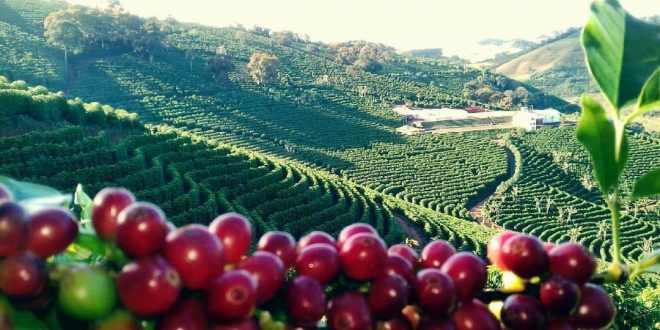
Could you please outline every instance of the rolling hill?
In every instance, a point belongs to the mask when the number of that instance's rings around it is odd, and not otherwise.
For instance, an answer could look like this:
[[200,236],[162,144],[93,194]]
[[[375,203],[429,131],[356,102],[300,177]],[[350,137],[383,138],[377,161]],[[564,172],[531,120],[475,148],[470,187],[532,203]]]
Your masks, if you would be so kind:
[[[534,48],[522,52],[505,62],[500,64],[494,68],[495,72],[505,75],[510,78],[521,81],[547,93],[558,96],[569,102],[578,104],[583,93],[588,93],[597,99],[601,97],[598,88],[591,78],[585,63],[579,39],[580,31],[576,29],[569,29],[568,31],[549,41],[541,44]],[[657,113],[648,113],[639,117],[638,121],[642,124],[645,130],[656,133],[660,131],[660,120]],[[657,16],[646,19],[655,22],[660,22]]]
[[[283,45],[272,38],[236,28],[219,28],[169,22],[169,32],[159,53],[151,57],[131,51],[124,42],[116,42],[114,47],[89,46],[84,53],[69,56],[69,69],[65,68],[62,50],[47,43],[44,37],[44,19],[50,12],[67,7],[63,2],[31,0],[24,1],[8,0],[0,4],[0,30],[3,36],[0,45],[0,71],[11,79],[23,79],[32,84],[40,84],[56,90],[64,90],[67,95],[108,104],[138,113],[144,122],[179,128],[219,142],[297,161],[305,165],[320,168],[409,201],[458,216],[468,217],[468,208],[490,192],[505,173],[507,167],[503,149],[481,134],[467,134],[463,137],[447,136],[401,136],[394,129],[401,125],[401,118],[391,111],[390,104],[407,102],[419,106],[454,107],[482,103],[463,93],[465,85],[487,86],[500,83],[515,86],[515,82],[503,76],[457,66],[407,63],[396,58],[385,64],[381,73],[352,70],[350,66],[333,61],[329,47],[297,41]],[[255,84],[246,66],[254,52],[269,53],[279,58],[278,77],[268,84]],[[223,83],[216,81],[205,65],[221,45],[225,49],[234,68]],[[363,157],[368,152],[373,163],[386,162],[383,174],[393,179],[374,184]],[[563,101],[530,89],[531,96],[539,105],[566,106]],[[452,173],[455,181],[470,177],[463,185],[437,179],[437,173]],[[413,167],[419,170],[418,178],[408,177],[403,181],[396,178]],[[460,155],[463,166],[458,166],[455,159],[441,156],[449,152]],[[421,150],[425,150],[423,164],[417,162]],[[440,82],[431,84],[427,79],[431,74]],[[473,140],[471,144],[460,143],[467,138]],[[185,54],[196,54],[191,61]]]
[[514,79],[520,80],[547,92],[561,97],[575,103],[583,93],[598,93],[597,87],[591,80],[584,62],[584,58],[579,41],[579,31],[575,31],[528,51],[496,67],[495,71]]
[[[0,72],[10,79],[0,78],[0,145],[3,151],[0,174],[70,190],[81,181],[91,195],[106,184],[129,187],[141,199],[160,204],[174,223],[207,222],[218,213],[234,210],[248,215],[258,232],[281,228],[299,236],[313,229],[334,232],[348,223],[369,222],[391,243],[416,234],[423,239],[445,238],[459,248],[483,255],[486,241],[502,227],[533,234],[553,242],[579,241],[601,258],[609,259],[610,238],[599,229],[608,212],[594,188],[588,157],[574,138],[573,127],[549,128],[526,134],[515,130],[410,136],[395,133],[403,119],[391,110],[393,104],[427,107],[459,107],[475,105],[514,109],[524,101],[538,107],[553,106],[570,112],[575,106],[541,91],[554,81],[558,92],[590,87],[587,78],[571,83],[561,62],[572,62],[579,70],[574,44],[568,36],[527,52],[528,60],[510,66],[511,73],[528,80],[520,82],[496,73],[428,59],[413,59],[397,56],[360,64],[360,55],[338,60],[338,54],[360,44],[359,54],[367,45],[362,41],[330,46],[298,39],[282,40],[261,30],[248,31],[237,27],[218,28],[171,21],[157,21],[128,16],[91,12],[104,19],[126,18],[128,29],[106,39],[107,31],[83,31],[101,38],[80,36],[85,47],[77,54],[71,53],[65,65],[62,49],[44,38],[44,20],[51,12],[67,8],[62,1],[0,0]],[[622,234],[625,258],[633,259],[659,245],[652,239],[660,233],[657,198],[639,205],[629,202]],[[624,174],[626,188],[636,176],[658,166],[659,141],[645,133],[630,134],[631,152],[636,158]],[[259,53],[278,58],[267,81],[260,82],[248,66]],[[206,66],[220,56],[228,69],[226,79],[218,79]],[[473,221],[470,211],[484,202],[488,226]],[[641,315],[626,317],[634,322],[648,313],[646,306],[630,308]],[[520,88],[526,93],[518,101],[503,98]],[[617,302],[637,298],[633,290],[624,292]],[[547,85],[532,86],[545,73]],[[365,50],[380,53],[377,46]]]
[[[67,7],[63,2],[31,0],[24,1],[8,0],[1,4],[0,29],[3,33],[0,56],[0,68],[14,79],[22,78],[33,84],[42,84],[86,100],[93,100],[137,113],[144,123],[170,127],[220,143],[256,152],[334,174],[352,183],[435,211],[470,219],[469,210],[491,193],[507,177],[510,166],[505,148],[493,142],[499,135],[493,131],[438,135],[404,136],[394,132],[402,121],[390,108],[393,103],[408,103],[419,106],[456,107],[468,104],[481,104],[472,93],[465,93],[467,86],[494,91],[526,86],[500,75],[456,65],[443,65],[436,62],[395,57],[383,62],[377,73],[354,69],[356,65],[339,63],[333,56],[334,46],[308,43],[298,39],[283,43],[258,31],[247,31],[234,27],[218,28],[174,22],[143,21],[168,27],[160,51],[145,57],[144,48],[136,52],[127,45],[126,37],[119,38],[120,42],[108,40],[105,47],[95,39],[83,53],[71,55],[68,71],[63,62],[62,51],[44,40],[44,19],[50,12]],[[256,84],[246,65],[256,51],[271,54],[280,59],[276,77],[266,84]],[[205,66],[221,45],[234,67],[224,81],[217,81]],[[545,95],[530,86],[529,99],[536,105],[567,106],[562,100]],[[342,46],[366,45],[362,41]],[[78,6],[77,11],[89,10]]]

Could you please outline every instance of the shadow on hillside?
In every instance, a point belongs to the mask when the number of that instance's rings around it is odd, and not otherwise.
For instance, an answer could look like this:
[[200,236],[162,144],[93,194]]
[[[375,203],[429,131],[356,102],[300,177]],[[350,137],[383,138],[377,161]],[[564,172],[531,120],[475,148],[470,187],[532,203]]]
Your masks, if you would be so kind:
[[93,63],[90,60],[90,63],[77,71],[77,80],[70,92],[70,97],[80,97],[86,102],[98,102],[104,104],[108,104],[114,107],[124,109],[130,112],[135,112],[139,114],[142,121],[146,124],[151,116],[140,102],[142,97],[134,93],[129,89],[124,87],[115,79],[97,67],[100,62]]
[[4,1],[0,1],[0,20],[19,27],[25,29],[30,27],[28,23],[15,9],[11,7]]
[[[239,141],[249,148],[251,144],[263,144],[251,149],[270,151],[283,156],[314,163],[319,166],[337,166],[341,168],[352,168],[353,164],[330,155],[329,151],[369,146],[375,142],[404,143],[405,139],[386,126],[393,120],[377,116],[357,107],[351,107],[323,98],[322,103],[311,106],[298,104],[284,97],[273,95],[267,87],[257,88],[250,84],[246,87],[233,83],[220,87],[210,78],[210,74],[197,69],[191,73],[183,56],[169,53],[166,58],[153,63],[130,56],[100,60],[82,70],[71,94],[83,97],[87,101],[98,101],[139,113],[144,123],[166,123],[202,133],[208,133],[221,141],[218,137],[232,134],[236,137],[227,141]],[[223,134],[210,134],[209,129]]]

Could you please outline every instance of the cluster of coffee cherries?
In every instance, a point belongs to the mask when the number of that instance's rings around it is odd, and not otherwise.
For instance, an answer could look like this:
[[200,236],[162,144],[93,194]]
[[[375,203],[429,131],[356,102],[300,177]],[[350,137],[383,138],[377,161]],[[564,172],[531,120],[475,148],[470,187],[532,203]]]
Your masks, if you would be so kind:
[[[505,272],[505,287],[510,293],[497,309],[482,302],[488,273],[486,262],[470,252],[457,252],[449,242],[437,240],[425,245],[420,254],[408,245],[398,244],[388,247],[371,225],[358,223],[345,227],[336,238],[316,230],[296,240],[287,232],[273,231],[266,233],[257,240],[256,249],[251,253],[253,235],[249,220],[236,213],[221,214],[207,226],[193,224],[175,228],[156,205],[136,200],[131,192],[122,188],[105,188],[94,197],[91,218],[96,235],[129,258],[120,266],[113,266],[101,259],[95,263],[57,264],[57,254],[71,250],[79,231],[79,224],[75,216],[66,209],[52,208],[28,214],[0,186],[0,290],[18,309],[26,301],[37,300],[49,291],[60,314],[98,329],[142,329],[144,320],[149,320],[159,329],[314,329],[318,328],[367,330],[430,329],[599,329],[608,326],[614,318],[614,307],[604,290],[587,282],[595,272],[595,258],[580,245],[570,243],[546,247],[534,237],[507,231],[496,236],[487,248],[490,262]],[[11,319],[0,305],[0,329],[11,328]]]
[[504,291],[513,293],[505,299],[499,310],[501,320],[509,329],[545,329],[552,330],[575,329],[606,329],[615,319],[615,306],[606,292],[598,286],[588,282],[596,272],[597,263],[593,254],[578,243],[565,243],[557,245],[540,242],[536,237],[509,231],[504,231],[495,236],[488,245],[488,257],[491,263],[503,271]]

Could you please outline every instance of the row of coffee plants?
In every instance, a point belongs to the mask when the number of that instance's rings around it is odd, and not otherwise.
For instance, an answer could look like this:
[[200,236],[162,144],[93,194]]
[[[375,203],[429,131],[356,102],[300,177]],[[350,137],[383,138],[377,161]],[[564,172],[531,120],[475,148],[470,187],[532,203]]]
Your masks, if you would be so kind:
[[[495,223],[509,229],[538,235],[543,239],[550,242],[577,241],[589,247],[596,255],[605,260],[611,260],[611,236],[607,221],[609,214],[601,198],[593,192],[586,190],[580,181],[573,176],[566,174],[553,159],[552,155],[532,148],[519,141],[514,143],[522,156],[521,174],[519,180],[498,198],[491,199],[487,207],[488,213]],[[631,210],[625,216],[621,229],[623,252],[627,260],[635,260],[645,253],[651,252],[652,248],[660,242],[653,242],[654,237],[660,236],[660,228],[656,222],[647,220],[646,213],[657,212],[651,209],[644,209],[635,213]]]

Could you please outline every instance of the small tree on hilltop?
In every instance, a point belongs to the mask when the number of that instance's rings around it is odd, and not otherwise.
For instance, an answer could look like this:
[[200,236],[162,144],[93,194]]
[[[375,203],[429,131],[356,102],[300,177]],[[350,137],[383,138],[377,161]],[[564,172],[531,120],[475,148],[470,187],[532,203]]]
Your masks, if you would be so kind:
[[275,56],[265,53],[253,53],[250,58],[250,60],[247,67],[255,83],[259,85],[267,83],[271,81],[276,77],[277,73],[276,69],[279,62],[279,59]]
[[279,31],[281,32],[276,32],[272,34],[272,36],[273,40],[279,44],[284,46],[288,46],[299,39],[293,32],[289,31]]

